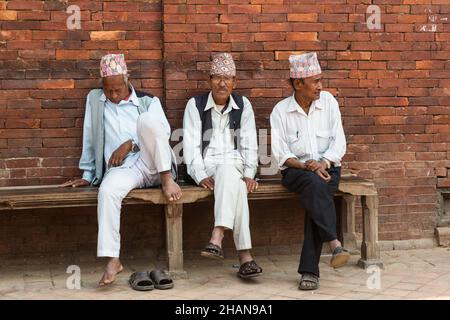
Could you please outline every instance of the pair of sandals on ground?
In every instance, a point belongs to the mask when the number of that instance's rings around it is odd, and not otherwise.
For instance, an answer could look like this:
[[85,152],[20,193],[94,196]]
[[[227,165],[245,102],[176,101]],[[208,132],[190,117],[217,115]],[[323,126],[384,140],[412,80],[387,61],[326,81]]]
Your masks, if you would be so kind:
[[[262,273],[262,268],[258,266],[254,260],[250,260],[240,265],[239,271],[237,273],[238,277],[245,279],[260,276]],[[208,243],[202,251],[201,256],[214,259],[220,260],[224,259],[224,255],[223,250],[220,246],[212,243]]]
[[[346,265],[350,257],[349,251],[340,246],[339,246],[334,249],[330,263],[330,266],[334,268],[338,268]],[[262,268],[259,267],[254,260],[252,260],[241,265],[237,274],[240,278],[249,278],[261,275],[262,273]],[[299,288],[301,290],[315,290],[319,288],[319,277],[312,273],[303,273],[300,281]],[[223,259],[224,256],[222,248],[214,244],[210,243],[202,250],[201,255],[209,258],[219,259]]]
[[131,287],[135,290],[140,291],[149,291],[155,289],[165,290],[173,288],[174,286],[173,280],[168,276],[168,274],[161,270],[155,269],[150,272],[148,271],[139,272],[135,272],[130,276],[129,283]]

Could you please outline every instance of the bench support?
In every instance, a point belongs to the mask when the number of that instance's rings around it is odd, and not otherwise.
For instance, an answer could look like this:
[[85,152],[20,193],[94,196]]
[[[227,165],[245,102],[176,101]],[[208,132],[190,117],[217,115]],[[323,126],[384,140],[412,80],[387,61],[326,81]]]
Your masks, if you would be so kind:
[[369,195],[365,196],[361,196],[361,201],[363,216],[363,239],[361,247],[361,258],[358,262],[358,266],[365,268],[369,266],[374,265],[378,266],[382,268],[383,264],[380,258],[380,251],[378,241],[378,199],[377,195]]
[[355,252],[358,251],[357,244],[357,240],[355,230],[356,230],[355,225],[355,203],[356,197],[352,195],[346,194],[342,196],[342,200],[343,198],[341,210],[343,244],[345,248]]
[[168,255],[168,265],[169,273],[172,278],[187,278],[187,274],[183,268],[183,253],[182,240],[183,242],[182,233],[182,224],[183,204],[168,204],[164,206],[165,210],[166,226],[167,253]]

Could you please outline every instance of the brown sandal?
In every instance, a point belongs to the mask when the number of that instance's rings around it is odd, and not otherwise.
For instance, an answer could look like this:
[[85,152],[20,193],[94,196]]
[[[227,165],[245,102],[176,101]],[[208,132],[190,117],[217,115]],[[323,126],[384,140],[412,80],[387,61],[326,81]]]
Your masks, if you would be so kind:
[[237,274],[240,278],[250,278],[260,276],[262,273],[262,268],[258,266],[254,260],[245,263],[241,265]]
[[224,259],[224,254],[222,248],[212,243],[207,244],[201,253],[201,256],[209,258],[217,259],[222,260],[220,259]]
[[300,291],[301,290],[314,290],[318,289],[320,285],[319,278],[319,277],[314,274],[310,273],[304,273],[301,278],[299,286]]
[[339,246],[334,249],[330,263],[330,266],[334,268],[339,268],[347,264],[350,258],[350,254],[348,250],[340,246]]

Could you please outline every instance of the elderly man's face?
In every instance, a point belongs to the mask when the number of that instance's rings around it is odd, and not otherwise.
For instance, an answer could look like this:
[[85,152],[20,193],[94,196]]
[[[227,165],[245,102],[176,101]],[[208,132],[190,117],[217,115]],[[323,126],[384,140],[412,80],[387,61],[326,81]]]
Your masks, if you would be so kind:
[[322,89],[322,77],[321,75],[317,75],[315,76],[314,76],[302,79],[295,79],[293,80],[293,84],[295,91],[299,93],[304,97],[309,100],[313,101],[319,99],[320,97],[320,93]]
[[129,94],[129,88],[127,82],[126,84],[123,75],[117,75],[103,78],[102,79],[104,95],[112,102],[116,104],[125,99]]
[[236,86],[236,82],[235,77],[224,76],[220,75],[213,75],[210,79],[210,83],[213,94],[214,99],[219,100],[214,102],[219,103],[223,103],[227,101],[232,92],[232,91]]

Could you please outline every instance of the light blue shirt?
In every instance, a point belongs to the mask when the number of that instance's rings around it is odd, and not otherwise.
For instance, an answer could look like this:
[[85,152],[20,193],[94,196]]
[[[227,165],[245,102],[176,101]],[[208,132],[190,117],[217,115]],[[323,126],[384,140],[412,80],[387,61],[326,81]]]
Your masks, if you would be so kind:
[[[107,165],[113,152],[125,142],[131,140],[138,145],[137,128],[137,120],[139,116],[138,108],[139,104],[134,88],[129,98],[125,101],[123,100],[116,104],[107,99],[104,93],[100,98],[100,100],[105,102],[105,110],[104,114],[105,128],[105,138],[104,157]],[[129,167],[135,163],[139,155],[139,152],[134,153],[130,152],[126,157],[120,167]]]
[[[105,108],[104,112],[105,138],[104,151],[105,167],[107,170],[107,165],[112,154],[117,148],[125,142],[131,139],[135,143],[139,145],[137,134],[137,120],[139,116],[138,105],[139,107],[139,101],[134,88],[131,87],[132,92],[127,101],[122,100],[117,105],[109,100],[104,93],[100,96],[100,101],[104,102]],[[139,157],[139,152],[130,152],[125,158],[122,165],[114,168],[129,167],[135,163]],[[93,171],[85,171],[83,174],[83,180],[91,181],[93,177]],[[85,122],[90,123],[90,113],[86,113]],[[84,143],[89,143],[89,139],[84,139]],[[86,103],[89,104],[89,99]],[[89,146],[84,147],[89,148]]]

